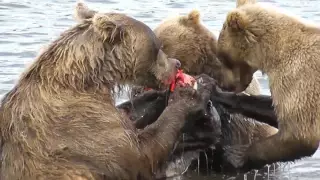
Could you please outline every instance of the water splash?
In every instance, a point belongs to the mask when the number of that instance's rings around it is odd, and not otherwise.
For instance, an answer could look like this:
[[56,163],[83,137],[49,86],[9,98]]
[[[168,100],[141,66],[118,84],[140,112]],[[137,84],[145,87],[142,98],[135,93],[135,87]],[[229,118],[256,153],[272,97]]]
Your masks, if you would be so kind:
[[267,179],[269,180],[270,169],[270,165],[268,164],[266,165],[268,170],[267,171]]
[[[185,140],[185,133],[183,133],[182,136],[182,141],[184,144]],[[184,147],[183,145],[182,154],[183,156],[184,153]]]
[[204,154],[206,159],[206,169],[208,175],[209,173],[209,166],[208,157],[206,151],[203,151]]
[[258,170],[254,170],[255,172],[254,176],[254,180],[256,180],[256,175],[257,177]]
[[200,173],[200,157],[199,155],[197,161],[198,159],[198,166],[197,170],[198,176]]

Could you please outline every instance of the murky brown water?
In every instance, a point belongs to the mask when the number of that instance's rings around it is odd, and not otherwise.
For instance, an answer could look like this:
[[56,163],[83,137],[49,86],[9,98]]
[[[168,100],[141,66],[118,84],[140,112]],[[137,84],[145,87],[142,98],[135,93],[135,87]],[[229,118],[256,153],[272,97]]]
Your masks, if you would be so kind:
[[[68,27],[75,23],[72,18],[73,8],[76,1],[72,0],[0,0],[0,94],[1,96],[13,87],[13,85],[27,64],[30,63],[37,54],[40,48],[46,45],[60,33]],[[204,23],[214,32],[218,32],[225,18],[226,13],[235,6],[235,1],[225,0],[157,0],[153,1],[147,0],[86,0],[87,4],[92,8],[103,11],[113,11],[124,12],[142,21],[153,28],[160,23],[162,19],[179,14],[185,14],[194,8],[201,10]],[[176,179],[187,179],[192,180],[201,179],[205,180],[224,179],[242,179],[246,180],[277,179],[281,180],[292,179],[306,180],[307,179],[319,179],[320,173],[319,150],[313,157],[304,159],[293,164],[282,166],[274,171],[273,166],[271,166],[268,173],[267,168],[256,173],[253,171],[246,175],[240,174],[236,176],[228,176],[212,174],[204,176],[199,175],[195,172]],[[290,11],[312,21],[320,22],[320,0],[264,0],[263,2],[272,4]],[[269,94],[267,79],[266,77],[262,77],[260,73],[256,73],[262,86],[263,92]],[[123,102],[123,98],[118,100]]]

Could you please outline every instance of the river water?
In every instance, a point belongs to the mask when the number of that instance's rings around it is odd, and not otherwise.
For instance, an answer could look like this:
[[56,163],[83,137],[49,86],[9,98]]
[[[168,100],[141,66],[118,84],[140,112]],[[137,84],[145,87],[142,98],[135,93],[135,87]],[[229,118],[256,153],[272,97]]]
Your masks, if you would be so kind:
[[[46,45],[55,38],[63,31],[75,23],[72,17],[73,10],[76,0],[0,0],[0,96],[2,96],[11,89],[25,67],[29,65],[42,47]],[[146,0],[87,0],[88,7],[101,11],[105,11],[124,12],[145,23],[153,29],[156,26],[165,18],[171,17],[180,14],[185,14],[194,8],[199,9],[202,13],[202,19],[206,26],[215,33],[218,34],[224,20],[227,12],[235,7],[235,0],[158,0],[154,1]],[[239,174],[236,176],[230,176],[213,174],[204,176],[196,173],[191,173],[182,179],[194,180],[201,179],[209,180],[228,179],[242,179],[246,180],[261,179],[297,179],[301,180],[312,179],[319,179],[320,175],[320,154],[318,150],[312,157],[301,160],[291,164],[283,165],[275,171],[271,165],[269,174],[267,168],[256,173],[254,171],[247,174]],[[287,10],[311,21],[320,22],[320,0],[262,0],[259,2],[264,2]],[[258,71],[255,75],[258,77],[264,94],[269,94],[267,77],[261,75]],[[124,100],[124,96],[119,102]]]

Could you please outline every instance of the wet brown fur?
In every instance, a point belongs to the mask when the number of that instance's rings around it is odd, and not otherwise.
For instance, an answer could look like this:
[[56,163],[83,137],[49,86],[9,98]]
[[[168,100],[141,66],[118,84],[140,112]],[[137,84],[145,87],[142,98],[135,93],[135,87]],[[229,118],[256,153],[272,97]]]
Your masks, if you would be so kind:
[[[173,64],[160,49],[158,41],[152,30],[142,23],[123,14],[111,13],[96,13],[92,18],[83,20],[75,26],[67,30],[44,50],[29,68],[23,73],[15,86],[3,99],[0,110],[1,116],[0,126],[1,136],[1,165],[0,180],[67,180],[138,179],[152,179],[152,173],[167,156],[177,138],[184,123],[185,112],[191,112],[197,105],[196,95],[192,96],[185,95],[178,101],[173,101],[155,123],[140,131],[136,131],[131,122],[119,113],[114,104],[114,87],[126,83],[151,86],[165,80],[159,77],[169,78],[175,74]],[[176,90],[174,94],[178,97],[180,91]],[[185,90],[186,95],[191,90]]]
[[[235,84],[233,83],[228,83],[232,80],[236,82],[240,80],[235,78],[229,68],[225,67],[216,56],[216,47],[217,39],[213,33],[202,24],[200,17],[200,12],[197,10],[192,10],[189,14],[169,19],[164,21],[154,29],[156,36],[161,40],[164,52],[170,57],[179,59],[182,65],[184,72],[195,76],[203,73],[207,74],[215,79],[227,79],[222,82],[229,82],[223,86],[228,86],[228,84]],[[245,91],[247,94],[256,95],[260,94],[260,86],[258,81],[254,77],[249,87]]]
[[[320,29],[310,24],[305,23],[295,18],[280,12],[271,8],[266,8],[258,4],[251,1],[229,12],[218,40],[218,55],[224,63],[232,67],[246,66],[250,69],[241,75],[242,77],[251,76],[253,72],[259,69],[267,74],[269,78],[270,89],[279,123],[279,132],[272,136],[256,143],[250,146],[245,156],[240,156],[233,159],[236,166],[250,165],[250,163],[262,165],[279,161],[291,161],[314,154],[318,147],[320,134],[320,116],[319,114],[320,92],[317,88],[320,83],[319,72],[320,74],[320,55],[319,51],[320,47]],[[238,90],[244,89],[247,86],[243,85]]]

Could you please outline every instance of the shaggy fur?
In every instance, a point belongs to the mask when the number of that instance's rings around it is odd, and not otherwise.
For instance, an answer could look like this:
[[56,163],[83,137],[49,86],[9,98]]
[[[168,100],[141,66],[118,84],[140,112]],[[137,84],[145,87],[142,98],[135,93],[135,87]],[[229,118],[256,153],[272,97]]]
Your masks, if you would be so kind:
[[[256,3],[252,3],[242,5],[228,13],[227,17],[220,35],[218,42],[218,55],[221,60],[231,68],[240,67],[242,73],[241,77],[250,77],[254,71],[259,69],[268,75],[273,102],[279,122],[279,132],[272,136],[256,143],[250,146],[245,156],[241,156],[235,157],[234,162],[235,166],[241,166],[252,163],[261,165],[278,161],[290,161],[313,155],[318,147],[320,134],[320,105],[319,107],[320,99],[318,87],[320,83],[319,72],[320,74],[320,29],[314,25],[308,24],[274,9],[264,7]],[[245,83],[238,87],[239,92],[246,88]],[[234,151],[246,151],[245,147],[239,147]],[[248,69],[243,72],[243,67]]]
[[[269,137],[277,133],[278,129],[275,128],[264,123],[258,122],[261,120],[250,118],[238,113],[232,113],[226,108],[220,105],[215,105],[221,118],[221,127],[222,133],[220,143],[216,144],[216,148],[214,151],[214,155],[212,163],[215,170],[219,172],[219,171],[228,172],[235,172],[238,170],[243,170],[238,166],[234,166],[234,158],[235,154],[233,151],[229,151],[235,146],[244,146],[251,145],[259,141]],[[252,166],[251,168],[260,169],[260,165],[256,166]]]
[[141,179],[152,179],[153,173],[161,162],[167,158],[186,120],[185,116],[201,111],[202,106],[199,94],[190,88],[182,90],[178,88],[173,94],[173,99],[155,123],[141,131],[137,131],[129,120],[120,114],[114,105],[113,92],[115,85],[130,83],[155,87],[162,82],[167,82],[175,75],[177,61],[173,59],[168,59],[160,49],[160,44],[153,31],[144,24],[123,14],[111,13],[97,13],[90,19],[82,20],[80,23],[66,31],[53,42],[49,46],[22,75],[16,85],[3,99],[0,110],[1,116],[0,126],[1,136],[1,163],[0,180],[57,180],[120,179],[124,180]]
[[[217,39],[213,33],[202,24],[200,17],[200,12],[196,10],[192,10],[189,14],[169,19],[163,22],[154,29],[156,36],[161,40],[164,52],[170,57],[175,58],[180,60],[184,72],[195,76],[204,73],[220,81],[227,79],[222,82],[228,82],[228,84],[224,84],[224,86],[232,85],[235,83],[230,83],[231,80],[238,81],[233,75],[231,70],[224,66],[216,56]],[[260,86],[258,81],[254,77],[249,87],[245,91],[247,94],[256,95],[260,94]]]

